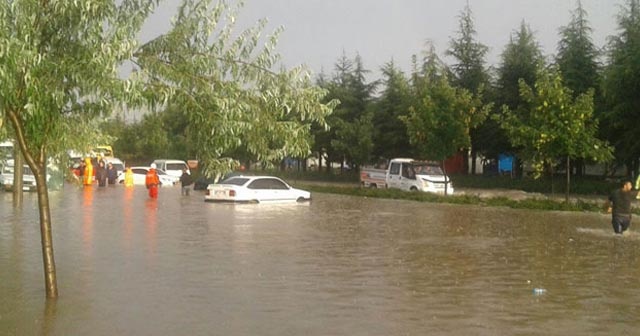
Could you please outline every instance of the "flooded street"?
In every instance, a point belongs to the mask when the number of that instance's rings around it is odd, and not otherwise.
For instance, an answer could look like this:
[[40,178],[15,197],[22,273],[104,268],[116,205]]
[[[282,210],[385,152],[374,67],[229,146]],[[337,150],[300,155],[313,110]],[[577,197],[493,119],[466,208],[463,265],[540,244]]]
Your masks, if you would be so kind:
[[22,210],[14,210],[10,193],[0,193],[0,335],[514,335],[629,335],[637,333],[640,321],[640,221],[636,218],[629,237],[613,237],[609,215],[592,213],[545,212],[373,199],[314,193],[312,203],[272,205],[238,205],[203,203],[203,193],[181,196],[179,187],[161,188],[159,200],[149,200],[144,187],[75,188],[67,185],[64,191],[51,193],[54,245],[60,298],[48,303],[45,299],[36,194],[26,194]]

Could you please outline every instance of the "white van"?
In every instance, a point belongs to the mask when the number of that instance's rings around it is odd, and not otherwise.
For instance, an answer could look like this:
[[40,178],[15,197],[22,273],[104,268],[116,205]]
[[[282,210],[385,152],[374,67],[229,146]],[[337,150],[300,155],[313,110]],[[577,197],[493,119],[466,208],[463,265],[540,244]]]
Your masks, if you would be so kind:
[[123,162],[120,159],[112,157],[105,157],[104,160],[107,164],[110,163],[113,165],[116,170],[118,174],[118,176],[124,172],[125,166]]
[[183,174],[183,169],[187,169],[187,172],[190,174],[189,168],[186,162],[181,160],[158,159],[153,161],[157,169],[161,169],[169,175],[179,177]]

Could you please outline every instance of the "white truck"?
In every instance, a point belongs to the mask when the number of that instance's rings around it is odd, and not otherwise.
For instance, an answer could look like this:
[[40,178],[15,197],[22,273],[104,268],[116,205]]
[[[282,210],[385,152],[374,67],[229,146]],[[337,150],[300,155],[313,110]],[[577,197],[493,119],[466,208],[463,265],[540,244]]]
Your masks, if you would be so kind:
[[391,160],[385,169],[372,167],[362,167],[360,173],[360,178],[361,186],[372,188],[393,188],[411,191],[419,191],[444,194],[446,188],[446,194],[450,195],[454,193],[454,187],[449,177],[445,176],[439,164],[434,162],[424,161],[419,161],[408,158],[396,158]]

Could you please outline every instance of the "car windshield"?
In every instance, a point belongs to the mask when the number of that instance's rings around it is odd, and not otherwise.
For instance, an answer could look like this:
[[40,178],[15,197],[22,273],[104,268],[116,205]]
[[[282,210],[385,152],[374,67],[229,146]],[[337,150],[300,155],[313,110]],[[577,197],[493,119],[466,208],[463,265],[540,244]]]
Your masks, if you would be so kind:
[[161,169],[156,169],[158,175],[168,175],[166,172]]
[[444,174],[442,170],[439,166],[432,164],[422,163],[418,163],[412,165],[414,171],[416,175],[442,175]]
[[227,184],[241,186],[245,184],[246,184],[249,179],[250,178],[233,177],[223,181],[224,184]]

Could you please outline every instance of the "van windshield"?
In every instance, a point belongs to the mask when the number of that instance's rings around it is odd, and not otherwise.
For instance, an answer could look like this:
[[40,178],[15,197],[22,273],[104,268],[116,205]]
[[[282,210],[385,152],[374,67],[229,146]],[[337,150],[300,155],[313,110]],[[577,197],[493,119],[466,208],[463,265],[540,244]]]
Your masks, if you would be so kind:
[[186,166],[186,165],[182,163],[167,163],[166,166],[166,170],[180,170],[180,171],[187,167]]

